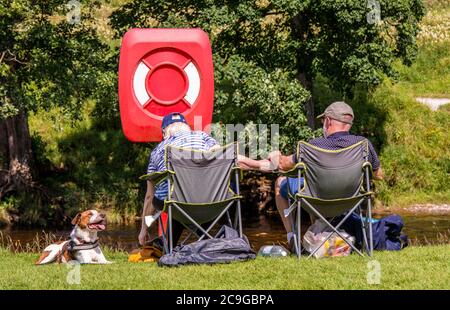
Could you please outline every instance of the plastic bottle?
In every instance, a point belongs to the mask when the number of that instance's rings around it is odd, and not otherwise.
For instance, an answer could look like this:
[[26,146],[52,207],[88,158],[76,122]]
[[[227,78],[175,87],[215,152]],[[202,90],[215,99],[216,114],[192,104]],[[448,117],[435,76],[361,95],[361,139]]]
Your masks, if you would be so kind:
[[284,257],[288,256],[289,251],[284,247],[279,245],[266,245],[261,247],[258,253],[258,255],[265,257]]

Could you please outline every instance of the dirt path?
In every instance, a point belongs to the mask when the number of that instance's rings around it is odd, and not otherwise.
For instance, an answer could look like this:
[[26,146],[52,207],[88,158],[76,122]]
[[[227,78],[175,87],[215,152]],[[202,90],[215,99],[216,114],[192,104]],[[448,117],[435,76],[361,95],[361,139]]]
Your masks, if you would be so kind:
[[448,98],[429,98],[419,97],[415,99],[417,100],[416,101],[425,105],[428,106],[431,110],[436,111],[438,110],[440,106],[450,103],[450,99]]

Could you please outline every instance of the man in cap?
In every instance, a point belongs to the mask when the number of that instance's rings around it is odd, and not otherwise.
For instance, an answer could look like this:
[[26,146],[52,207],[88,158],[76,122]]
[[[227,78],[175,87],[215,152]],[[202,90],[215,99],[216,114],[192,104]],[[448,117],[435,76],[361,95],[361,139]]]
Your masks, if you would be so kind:
[[[336,150],[348,147],[367,138],[350,134],[350,129],[353,123],[354,117],[352,108],[344,102],[339,101],[331,104],[325,109],[324,113],[316,117],[322,120],[323,126],[323,137],[313,139],[308,142],[323,149]],[[275,195],[277,208],[280,214],[287,233],[287,239],[289,246],[293,245],[292,218],[284,216],[284,210],[288,208],[288,186],[291,193],[296,194],[298,186],[298,178],[293,178],[279,177],[276,182],[275,187]],[[278,151],[269,154],[269,160],[273,162],[281,170],[286,171],[292,169],[298,161],[296,154],[285,156]],[[372,166],[374,179],[382,179],[382,172],[379,159],[372,145],[369,140],[369,160]],[[303,179],[300,180],[302,187]]]
[[[165,150],[168,145],[206,151],[211,150],[220,146],[216,140],[204,132],[200,131],[192,131],[190,127],[181,113],[171,113],[163,118],[162,125],[163,141],[159,143],[151,153],[147,170],[147,173],[151,173],[166,170],[165,161]],[[139,244],[144,245],[148,234],[148,228],[157,216],[164,204],[164,200],[167,196],[168,192],[168,182],[164,181],[155,186],[151,181],[147,181],[147,189],[144,201],[141,228],[138,238]],[[243,169],[249,170],[254,169],[264,171],[273,170],[273,165],[267,160],[253,160],[244,156],[238,155],[238,165]],[[176,244],[184,228],[182,224],[173,220],[172,230],[173,228],[173,242]],[[148,221],[146,222],[146,216]]]

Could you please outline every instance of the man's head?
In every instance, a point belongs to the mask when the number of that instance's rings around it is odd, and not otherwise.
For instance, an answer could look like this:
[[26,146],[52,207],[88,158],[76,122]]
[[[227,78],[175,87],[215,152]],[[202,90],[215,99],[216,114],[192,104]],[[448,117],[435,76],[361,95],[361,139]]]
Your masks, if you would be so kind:
[[164,116],[161,128],[162,128],[163,138],[166,139],[178,132],[182,131],[186,132],[191,130],[184,117],[181,113],[177,113],[175,112]]
[[338,101],[333,103],[328,106],[322,114],[316,117],[322,119],[324,136],[326,137],[336,132],[343,131],[349,131],[353,123],[354,117],[353,110],[349,105],[342,101]]

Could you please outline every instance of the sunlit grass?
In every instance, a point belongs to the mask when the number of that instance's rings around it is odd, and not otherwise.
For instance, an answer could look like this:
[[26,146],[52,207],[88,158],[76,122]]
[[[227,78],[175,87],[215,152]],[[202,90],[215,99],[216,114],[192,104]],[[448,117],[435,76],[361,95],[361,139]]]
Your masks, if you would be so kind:
[[[178,268],[160,268],[154,263],[127,263],[127,255],[123,253],[105,253],[108,259],[115,262],[111,265],[81,265],[80,284],[69,285],[66,280],[68,273],[71,269],[63,265],[34,266],[33,263],[39,255],[25,253],[14,255],[5,250],[0,250],[0,289],[174,289],[248,289],[252,290],[281,289],[450,289],[449,246],[428,246],[426,247],[411,247],[399,252],[377,252],[372,260],[354,255],[343,258],[298,260],[294,257],[279,259],[258,258],[252,261],[210,266],[186,266]],[[374,279],[373,273],[378,262],[381,269],[380,284],[369,284],[367,278]]]

